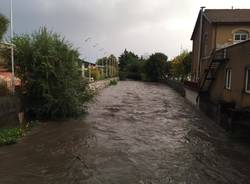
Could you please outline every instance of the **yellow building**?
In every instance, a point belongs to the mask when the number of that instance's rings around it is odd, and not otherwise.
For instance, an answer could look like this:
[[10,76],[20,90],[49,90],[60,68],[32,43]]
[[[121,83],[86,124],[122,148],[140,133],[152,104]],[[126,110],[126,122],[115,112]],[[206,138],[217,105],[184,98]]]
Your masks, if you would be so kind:
[[236,111],[239,109],[246,109],[250,107],[250,42],[249,38],[250,34],[250,9],[207,9],[201,8],[194,29],[191,39],[193,41],[192,82],[198,86],[197,91],[197,101],[199,101],[201,107],[208,111],[215,111],[214,114],[216,114],[218,110],[217,108],[209,108],[208,103],[213,104],[213,107],[219,107],[223,104],[231,104],[228,106]]

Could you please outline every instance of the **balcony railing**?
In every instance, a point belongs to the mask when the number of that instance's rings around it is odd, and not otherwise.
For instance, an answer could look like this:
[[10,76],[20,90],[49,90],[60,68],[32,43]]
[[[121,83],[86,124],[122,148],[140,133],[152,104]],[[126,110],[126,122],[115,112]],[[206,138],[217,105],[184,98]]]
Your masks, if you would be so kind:
[[227,50],[226,48],[218,50],[217,50],[214,57],[214,60],[219,60],[217,61],[221,60],[225,60],[228,59]]

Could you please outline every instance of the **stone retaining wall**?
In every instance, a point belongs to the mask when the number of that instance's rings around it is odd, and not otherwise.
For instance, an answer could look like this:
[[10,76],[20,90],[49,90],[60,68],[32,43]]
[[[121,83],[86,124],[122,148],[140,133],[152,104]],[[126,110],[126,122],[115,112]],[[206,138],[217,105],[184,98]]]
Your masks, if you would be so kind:
[[112,78],[108,79],[97,81],[90,83],[89,84],[90,89],[94,91],[98,91],[105,88],[110,85],[110,81],[114,80],[118,81],[118,78]]
[[20,105],[21,103],[19,99],[19,98],[12,96],[3,96],[5,97],[0,97],[0,127],[11,127],[19,125],[18,114],[20,109]]

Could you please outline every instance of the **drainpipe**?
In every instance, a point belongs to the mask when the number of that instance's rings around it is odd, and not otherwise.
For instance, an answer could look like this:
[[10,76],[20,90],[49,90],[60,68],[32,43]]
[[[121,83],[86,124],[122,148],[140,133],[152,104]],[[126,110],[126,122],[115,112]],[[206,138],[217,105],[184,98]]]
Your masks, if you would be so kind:
[[202,27],[203,21],[203,15],[204,11],[203,11],[205,7],[203,7],[205,6],[201,7],[200,12],[200,25],[199,34],[200,32],[199,38],[199,42],[198,57],[198,66],[196,76],[197,76],[196,79],[200,79],[201,69],[201,59],[202,49],[201,51],[202,43],[202,31],[203,25]]

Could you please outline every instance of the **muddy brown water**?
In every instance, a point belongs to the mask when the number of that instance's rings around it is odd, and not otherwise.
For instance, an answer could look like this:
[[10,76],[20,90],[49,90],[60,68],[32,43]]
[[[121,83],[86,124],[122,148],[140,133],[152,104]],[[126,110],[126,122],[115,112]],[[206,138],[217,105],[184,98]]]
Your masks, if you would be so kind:
[[40,127],[34,130],[17,144],[12,146],[0,147],[0,184],[170,184],[174,183],[189,184],[245,184],[250,183],[250,143],[231,139],[226,132],[193,108],[190,104],[167,86],[160,84],[125,81],[106,89],[101,92],[90,106],[89,113],[85,119],[79,120],[73,120],[61,123],[45,123]]

